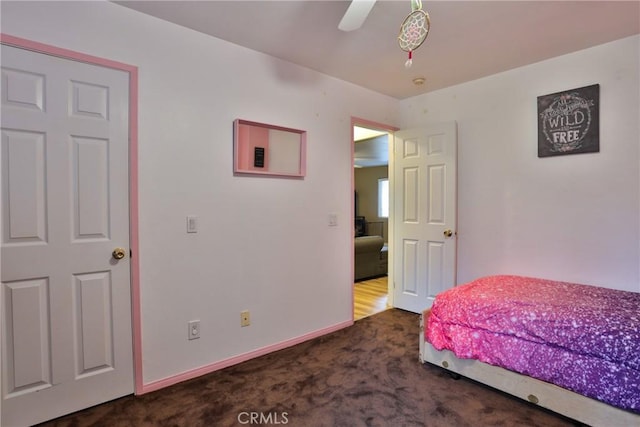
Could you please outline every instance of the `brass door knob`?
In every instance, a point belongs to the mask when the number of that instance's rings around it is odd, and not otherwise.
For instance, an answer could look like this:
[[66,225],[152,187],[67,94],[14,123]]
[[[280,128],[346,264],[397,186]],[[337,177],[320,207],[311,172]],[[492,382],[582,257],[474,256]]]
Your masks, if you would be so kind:
[[453,234],[452,230],[448,229],[446,229],[443,233],[445,237],[451,237]]
[[126,253],[124,248],[118,247],[119,248],[115,248],[112,253],[112,257],[117,260],[123,259],[124,258]]

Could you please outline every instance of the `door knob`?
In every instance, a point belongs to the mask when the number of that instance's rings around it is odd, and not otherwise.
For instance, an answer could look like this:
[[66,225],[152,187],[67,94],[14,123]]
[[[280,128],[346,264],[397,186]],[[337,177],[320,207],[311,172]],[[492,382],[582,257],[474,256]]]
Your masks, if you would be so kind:
[[453,234],[452,230],[450,229],[445,229],[443,233],[445,237],[451,237]]
[[119,248],[115,248],[112,253],[112,257],[117,260],[119,260],[125,257],[125,253],[126,253],[124,248],[118,247]]

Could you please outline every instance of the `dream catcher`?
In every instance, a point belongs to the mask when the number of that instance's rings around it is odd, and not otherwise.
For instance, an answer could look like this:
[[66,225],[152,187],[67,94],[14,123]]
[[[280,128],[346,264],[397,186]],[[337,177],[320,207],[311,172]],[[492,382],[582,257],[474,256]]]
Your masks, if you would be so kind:
[[[412,64],[413,51],[420,47],[427,37],[430,27],[430,19],[428,13],[422,10],[422,0],[411,0],[411,6],[412,12],[406,17],[401,26],[398,38],[399,45],[402,50],[408,52],[408,59],[405,63],[405,67],[409,68]],[[352,0],[350,5],[338,26],[343,31],[351,31],[359,29],[362,25],[376,2],[376,0]]]
[[400,47],[403,51],[408,52],[408,58],[405,64],[406,69],[412,66],[412,61],[413,51],[420,47],[427,37],[430,27],[430,19],[428,13],[422,10],[422,4],[421,0],[411,0],[412,11],[405,19],[401,25],[398,37],[398,42]]

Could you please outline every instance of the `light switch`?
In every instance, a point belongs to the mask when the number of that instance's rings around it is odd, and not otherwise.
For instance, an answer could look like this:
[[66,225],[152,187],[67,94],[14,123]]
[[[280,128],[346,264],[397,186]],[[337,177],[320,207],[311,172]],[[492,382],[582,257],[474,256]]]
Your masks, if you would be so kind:
[[198,229],[198,217],[194,215],[190,215],[188,216],[187,217],[187,233],[197,233]]
[[329,221],[328,219],[329,226],[337,226],[338,222],[337,215],[336,213],[330,213],[329,216]]

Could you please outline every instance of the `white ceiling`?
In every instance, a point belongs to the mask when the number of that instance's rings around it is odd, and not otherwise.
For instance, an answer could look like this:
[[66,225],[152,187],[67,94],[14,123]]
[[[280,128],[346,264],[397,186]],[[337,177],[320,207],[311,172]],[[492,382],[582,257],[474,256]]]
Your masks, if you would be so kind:
[[354,167],[359,168],[380,166],[384,166],[388,165],[389,156],[388,147],[389,133],[373,129],[370,129],[358,126],[353,126],[354,152]]
[[354,152],[354,167],[359,168],[382,166],[387,166],[389,159],[388,145],[389,139],[389,134],[383,134],[383,135],[365,140],[355,141]]
[[[407,70],[404,66],[407,54],[398,48],[397,37],[400,25],[411,9],[409,0],[377,1],[361,28],[352,32],[341,32],[337,27],[350,2],[342,1],[120,1],[116,3],[142,12],[321,72],[395,98],[402,99],[450,86],[564,54],[640,33],[640,1],[423,1],[423,9],[430,13],[431,29],[424,45],[414,52],[413,66]],[[417,87],[411,82],[416,77],[426,77],[426,84]]]
[[386,132],[368,128],[357,126],[353,126],[353,138],[354,142],[356,142],[372,138],[386,134]]

